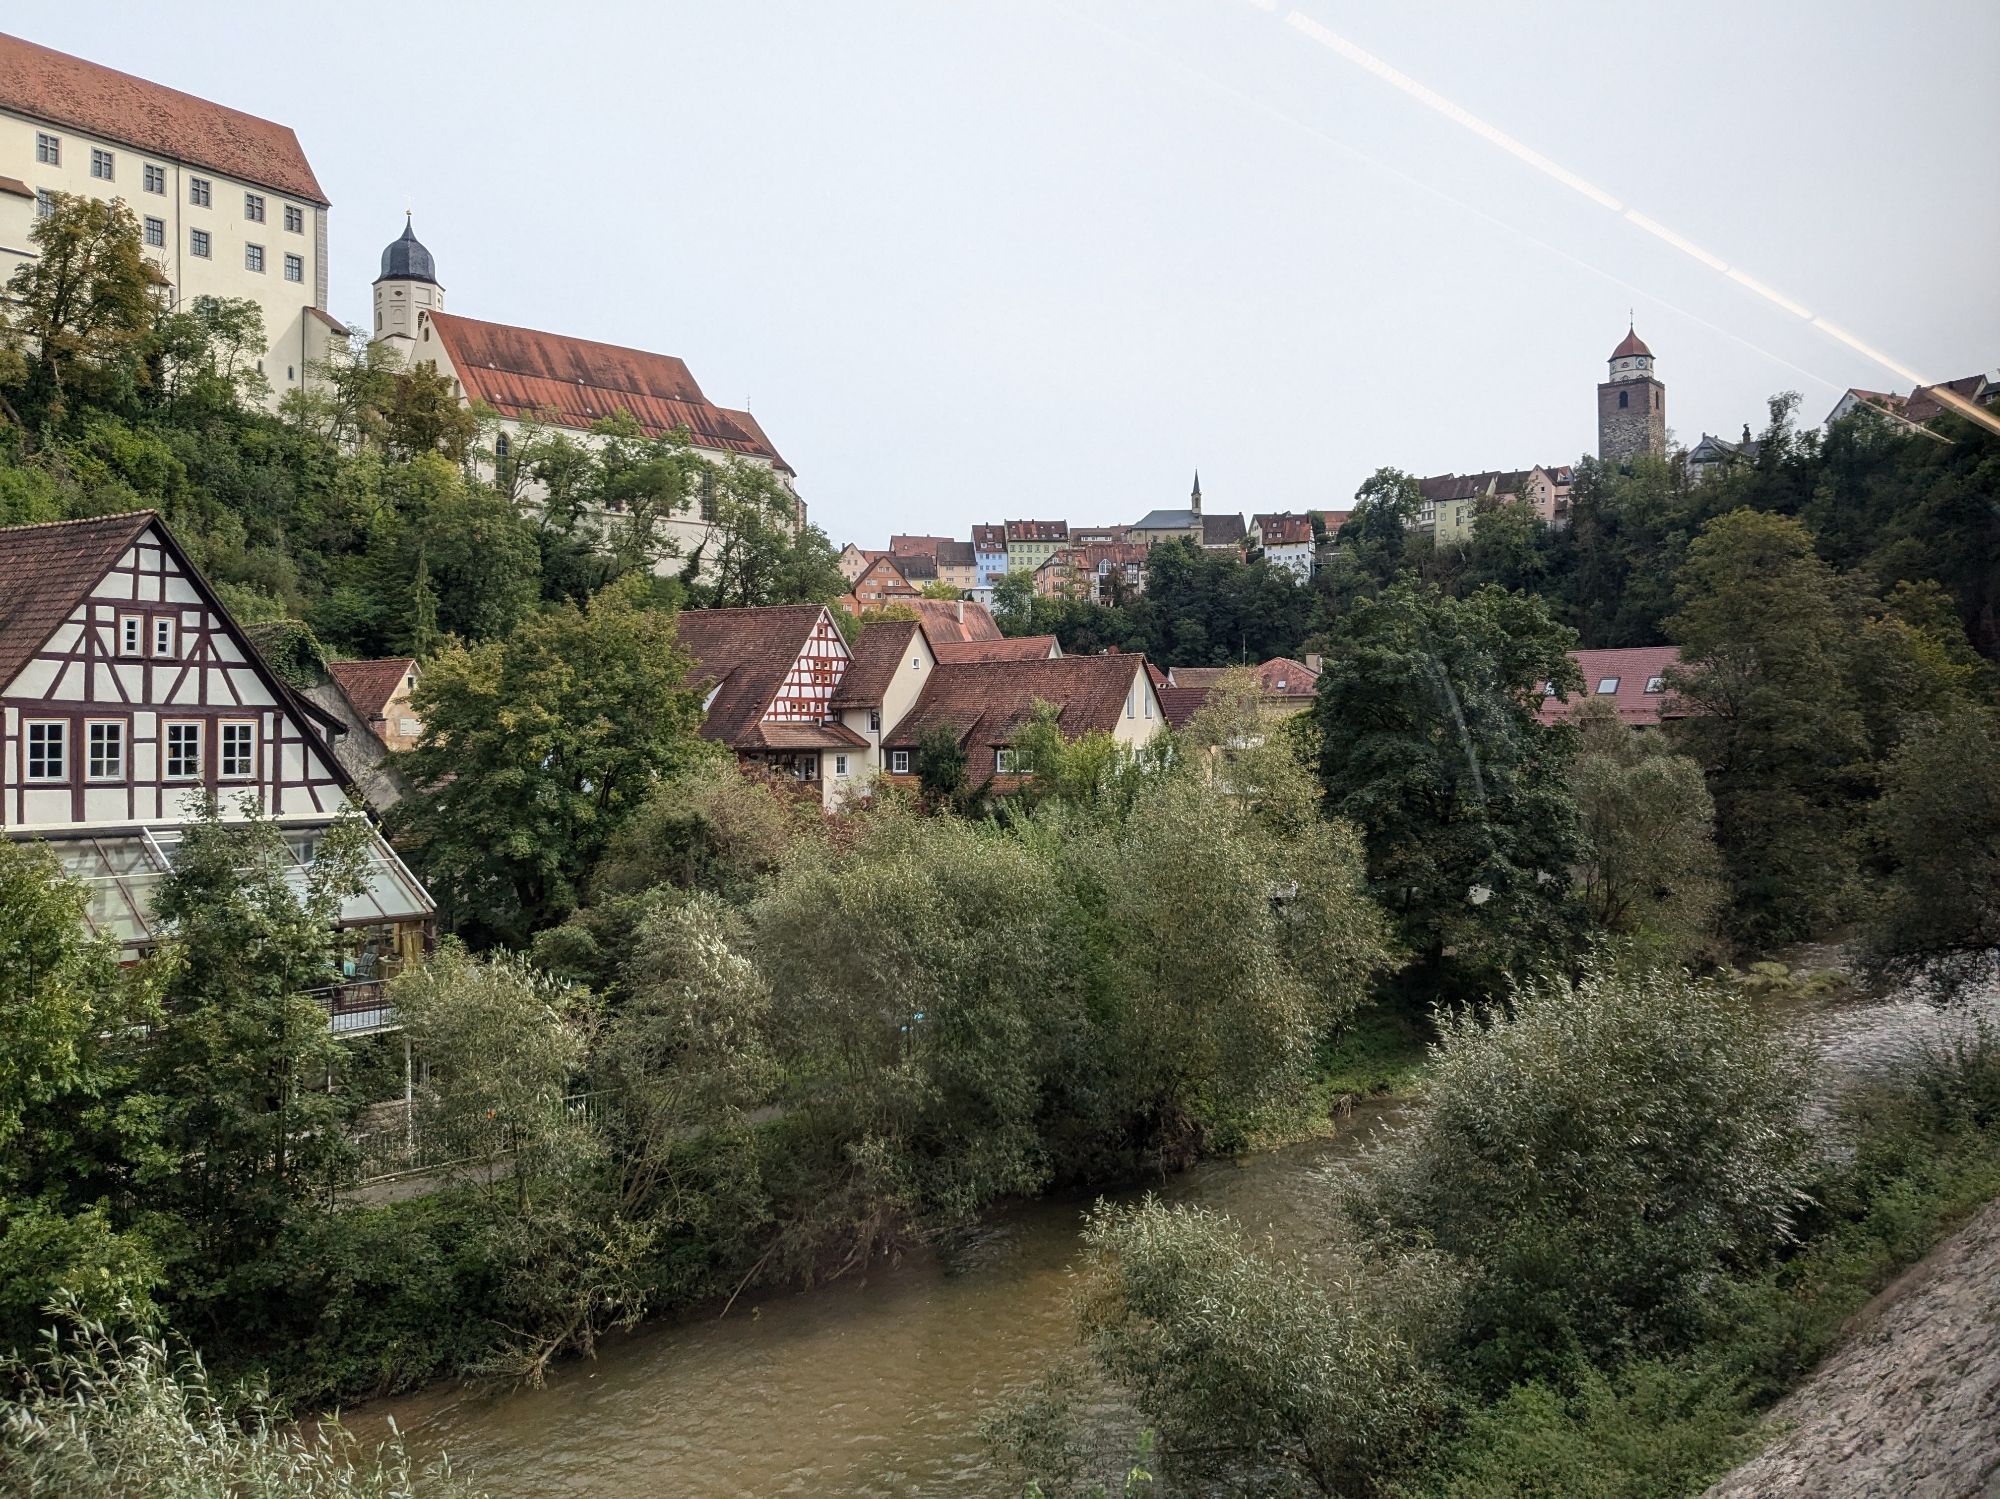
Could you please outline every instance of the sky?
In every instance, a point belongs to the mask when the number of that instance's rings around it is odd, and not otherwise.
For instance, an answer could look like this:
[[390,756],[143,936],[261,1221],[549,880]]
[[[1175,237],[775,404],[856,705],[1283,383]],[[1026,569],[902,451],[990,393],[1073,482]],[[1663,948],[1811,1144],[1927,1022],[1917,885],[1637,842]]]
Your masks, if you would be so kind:
[[[1654,353],[1678,439],[1763,425],[1769,395],[1794,389],[1816,423],[1845,389],[1909,383],[1600,202],[1608,196],[1932,380],[2000,366],[2000,164],[1990,134],[2000,9],[1989,0],[1682,0],[1652,5],[1468,0],[684,0],[230,6],[174,0],[95,0],[7,22],[30,39],[291,125],[331,200],[332,312],[365,324],[380,252],[411,209],[454,312],[681,356],[717,404],[749,407],[794,469],[812,517],[834,541],[883,546],[892,530],[968,536],[971,524],[1030,516],[1104,525],[1183,502],[1197,466],[1209,512],[1341,508],[1379,466],[1432,474],[1572,461],[1595,445],[1595,387],[1630,315]],[[1597,190],[1595,200],[1324,44],[1333,33]]]

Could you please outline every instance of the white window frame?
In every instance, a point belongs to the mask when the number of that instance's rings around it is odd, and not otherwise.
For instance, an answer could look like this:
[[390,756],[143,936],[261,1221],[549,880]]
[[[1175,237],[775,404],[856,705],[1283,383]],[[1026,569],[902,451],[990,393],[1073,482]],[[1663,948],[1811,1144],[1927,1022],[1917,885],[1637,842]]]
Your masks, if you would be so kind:
[[38,164],[61,165],[61,136],[38,131],[36,138],[36,160]]
[[[198,781],[202,778],[204,738],[203,723],[198,719],[165,721],[162,728],[162,778],[169,781]],[[174,743],[176,730],[192,730],[191,769],[175,770],[176,753]]]
[[[23,780],[29,784],[48,785],[66,784],[69,780],[68,739],[69,721],[65,719],[31,719],[25,721],[23,727]],[[56,772],[52,775],[47,769],[49,736],[42,736],[41,754],[44,768],[38,772],[35,768],[37,729],[55,731],[53,738]]]
[[[255,719],[229,718],[218,721],[218,746],[217,769],[219,780],[254,780],[256,776],[258,725]],[[248,730],[248,747],[243,756],[247,769],[231,770],[231,730]]]
[[910,770],[910,751],[901,749],[891,750],[891,758],[890,769],[892,774],[908,774]]
[[145,616],[137,613],[120,613],[117,618],[116,656],[123,658],[142,657],[145,653],[146,641]]
[[1128,688],[1128,692],[1125,705],[1125,717],[1129,720],[1136,717],[1136,705],[1135,701],[1136,685]]
[[849,776],[848,761],[848,756],[844,753],[835,754],[835,778],[845,778]]
[[[129,742],[128,722],[121,719],[86,719],[85,724],[85,780],[97,784],[124,782],[127,777]],[[103,743],[115,746],[115,761],[100,755],[100,731],[107,731],[103,736]],[[112,768],[99,769],[101,758],[108,762]]]
[[111,182],[115,181],[115,152],[101,148],[91,148],[91,174],[93,180]]
[[882,727],[881,718],[881,713],[879,709],[870,709],[868,716],[868,725],[870,732],[879,733]]
[[1647,679],[1644,690],[1646,694],[1657,694],[1663,691],[1664,687],[1663,675],[1653,675]]
[[156,658],[178,658],[177,620],[173,615],[159,614],[151,617],[150,644],[151,655]]
[[1014,774],[1018,771],[1016,752],[1011,748],[996,748],[995,757],[995,774]]

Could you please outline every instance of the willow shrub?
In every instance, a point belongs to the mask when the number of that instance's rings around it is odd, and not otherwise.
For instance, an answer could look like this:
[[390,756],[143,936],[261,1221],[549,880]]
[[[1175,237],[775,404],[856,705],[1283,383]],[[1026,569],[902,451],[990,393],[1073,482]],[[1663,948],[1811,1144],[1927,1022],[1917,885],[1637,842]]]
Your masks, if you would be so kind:
[[224,1397],[194,1355],[147,1337],[115,1338],[99,1323],[83,1319],[47,1332],[40,1360],[10,1362],[3,1372],[12,1393],[0,1406],[0,1495],[7,1499],[213,1499],[475,1499],[472,1491],[452,1475],[447,1462],[421,1465],[411,1459],[398,1436],[370,1449],[330,1420],[307,1427],[292,1424],[258,1391]]
[[1670,971],[1593,969],[1576,982],[1554,976],[1524,987],[1502,1015],[1442,1017],[1428,1076],[1412,1119],[1348,1186],[1349,1204],[1393,1241],[1429,1243],[1463,1261],[1471,1272],[1462,1332],[1476,1375],[1503,1378],[1558,1370],[1576,1353],[1590,1357],[1683,1347],[1704,1329],[1705,1291],[1719,1273],[1757,1269],[1791,1240],[1814,1168],[1801,1113],[1808,1083],[1804,1060],[1728,987]]

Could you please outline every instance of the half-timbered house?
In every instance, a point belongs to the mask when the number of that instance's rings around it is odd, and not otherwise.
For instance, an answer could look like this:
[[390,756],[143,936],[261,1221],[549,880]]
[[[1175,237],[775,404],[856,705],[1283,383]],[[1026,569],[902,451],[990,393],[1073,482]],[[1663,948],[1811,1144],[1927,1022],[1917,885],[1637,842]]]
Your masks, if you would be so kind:
[[752,608],[686,610],[678,617],[679,640],[695,659],[689,683],[704,688],[702,736],[729,746],[743,764],[764,767],[812,788],[823,806],[834,807],[862,786],[871,742],[840,722],[834,698],[852,657],[828,609],[821,604]]
[[[183,824],[207,797],[214,797],[225,818],[252,809],[277,823],[303,875],[327,826],[353,807],[353,787],[328,745],[342,726],[271,672],[156,514],[149,512],[0,529],[0,832],[15,839],[43,841],[89,892],[88,923],[134,958],[158,940],[151,895],[172,866]],[[388,1022],[381,981],[423,951],[435,908],[421,886],[377,835],[363,892],[343,905],[344,960],[324,991],[336,1030],[366,1030]]]

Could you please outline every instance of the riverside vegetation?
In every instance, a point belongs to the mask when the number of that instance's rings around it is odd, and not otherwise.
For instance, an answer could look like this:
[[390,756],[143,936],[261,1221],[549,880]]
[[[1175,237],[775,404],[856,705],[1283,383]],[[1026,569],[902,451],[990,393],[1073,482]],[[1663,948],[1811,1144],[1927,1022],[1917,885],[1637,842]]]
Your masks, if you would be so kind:
[[[1001,1197],[1158,1171],[1290,1127],[1325,1100],[1321,1064],[1365,1011],[1374,1035],[1436,1025],[1437,1043],[1410,1126],[1366,1175],[1328,1190],[1349,1247],[1337,1265],[1286,1258],[1211,1217],[1144,1206],[1093,1220],[1083,1354],[993,1426],[1043,1492],[1128,1480],[1061,1428],[1066,1391],[1108,1380],[1145,1412],[1163,1480],[1315,1493],[1628,1493],[1684,1490],[1724,1460],[1752,1411],[1806,1368],[1846,1308],[1997,1182],[1991,1049],[1933,1068],[1925,1086],[1854,1105],[1849,1156],[1829,1166],[1802,1135],[1798,1066],[1726,980],[1689,976],[1776,941],[1854,927],[1882,971],[1955,989],[1988,977],[2000,921],[2000,811],[1989,574],[1969,565],[1999,489],[1993,440],[1954,425],[1951,448],[1858,425],[1819,442],[1777,420],[1758,465],[1692,491],[1664,465],[1585,473],[1575,527],[1555,536],[1501,512],[1456,559],[1403,532],[1406,480],[1372,479],[1331,574],[1283,596],[1266,565],[1160,552],[1144,643],[1180,661],[1320,645],[1328,661],[1316,710],[1281,725],[1236,681],[1183,732],[1138,758],[1040,726],[1023,744],[1029,791],[996,807],[935,756],[922,795],[828,820],[715,758],[673,637],[677,609],[829,597],[832,553],[758,474],[612,428],[602,449],[536,438],[494,480],[478,422],[426,381],[354,357],[274,418],[245,406],[249,309],[154,305],[129,214],[70,201],[37,228],[44,256],[16,274],[0,365],[0,518],[17,522],[156,505],[296,672],[330,649],[423,655],[425,735],[394,828],[456,935],[394,994],[424,1068],[418,1123],[454,1162],[436,1192],[376,1207],[343,1197],[367,1101],[401,1090],[401,1048],[334,1043],[310,1001],[353,861],[336,835],[303,891],[287,885],[268,825],[205,815],[158,898],[173,939],[128,969],[83,937],[82,896],[32,845],[0,845],[0,1337],[13,1348],[0,1492],[109,1494],[144,1464],[237,1463],[270,1493],[446,1491],[393,1452],[354,1470],[231,1393],[248,1376],[300,1410],[469,1371],[526,1379],[645,1315],[840,1274],[958,1228]],[[1673,637],[1684,649],[1675,691],[1711,711],[1644,737],[1602,713],[1541,725],[1539,683],[1573,689],[1576,630],[1594,641]],[[704,496],[723,523],[725,557],[656,579],[657,519]],[[1257,636],[1243,589],[1297,611]],[[606,539],[584,523],[611,496],[630,522]]]

